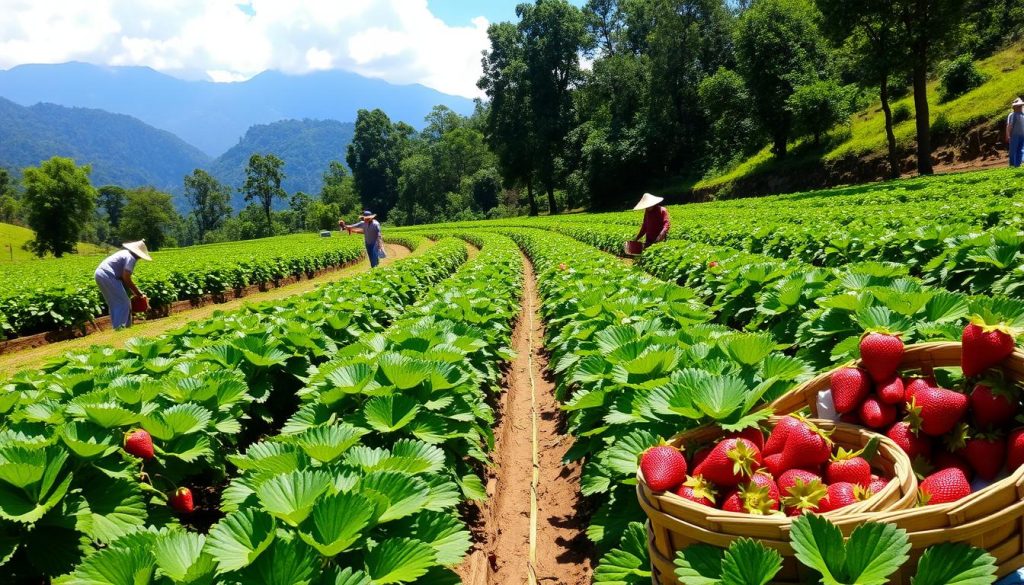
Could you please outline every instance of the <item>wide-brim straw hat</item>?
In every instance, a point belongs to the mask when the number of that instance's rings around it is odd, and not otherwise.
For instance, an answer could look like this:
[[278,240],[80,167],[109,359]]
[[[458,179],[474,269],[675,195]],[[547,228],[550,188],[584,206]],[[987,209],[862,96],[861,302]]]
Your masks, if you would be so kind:
[[127,242],[122,244],[122,247],[130,251],[138,257],[148,261],[152,261],[152,257],[150,255],[144,240],[138,240],[140,241]]
[[1014,100],[1011,104],[1011,108],[1012,107],[1024,106],[1024,100],[1018,97],[1018,98]]
[[371,220],[375,218],[376,218],[376,214],[375,214],[368,210],[364,210],[362,215],[362,219],[367,220]]
[[633,209],[636,210],[641,210],[649,208],[659,204],[665,199],[646,192],[638,203]]

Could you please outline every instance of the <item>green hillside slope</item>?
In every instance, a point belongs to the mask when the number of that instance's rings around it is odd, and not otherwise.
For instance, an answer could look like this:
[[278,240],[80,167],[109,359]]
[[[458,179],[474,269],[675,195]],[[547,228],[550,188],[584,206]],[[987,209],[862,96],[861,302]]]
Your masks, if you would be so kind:
[[[22,247],[35,236],[30,229],[0,222],[0,263],[23,262],[38,259],[35,255]],[[79,243],[77,252],[82,255],[99,254],[103,252],[102,248],[91,244]]]

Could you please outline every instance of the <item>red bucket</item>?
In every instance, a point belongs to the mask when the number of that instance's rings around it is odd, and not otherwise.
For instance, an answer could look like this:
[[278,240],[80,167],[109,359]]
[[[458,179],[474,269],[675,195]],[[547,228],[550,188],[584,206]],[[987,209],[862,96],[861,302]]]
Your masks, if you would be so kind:
[[625,244],[625,253],[629,255],[637,255],[642,254],[643,250],[643,246],[641,242],[637,241],[627,241]]
[[133,313],[143,313],[149,310],[148,298],[144,296],[134,297],[131,300],[131,308]]

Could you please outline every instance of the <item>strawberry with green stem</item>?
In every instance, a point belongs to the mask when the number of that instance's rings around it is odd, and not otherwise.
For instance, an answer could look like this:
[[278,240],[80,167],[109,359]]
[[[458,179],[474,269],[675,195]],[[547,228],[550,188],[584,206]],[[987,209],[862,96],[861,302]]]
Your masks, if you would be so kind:
[[868,395],[871,390],[871,382],[868,375],[864,370],[853,367],[845,367],[836,370],[831,376],[830,381],[831,393],[834,406],[837,413],[844,414],[855,410]]
[[1015,417],[1018,410],[1015,393],[1006,387],[1006,384],[992,377],[991,378],[975,385],[969,398],[972,420],[975,426],[982,429],[994,429],[1003,427],[1011,422]]
[[820,501],[817,508],[813,510],[817,513],[825,513],[837,510],[863,500],[870,496],[867,488],[847,482],[839,482],[828,484],[826,497]]
[[720,487],[734,487],[751,477],[756,470],[762,467],[762,459],[760,450],[750,440],[739,438],[727,438],[716,445],[703,461],[693,471],[693,475],[698,475]]
[[639,467],[648,486],[655,491],[667,491],[677,489],[686,479],[688,469],[685,457],[678,449],[670,445],[662,443],[649,448],[641,454]]
[[929,387],[918,390],[908,406],[908,417],[913,427],[930,436],[940,436],[949,432],[960,422],[965,418],[968,407],[968,396],[955,391],[937,387]]
[[872,395],[867,397],[861,405],[859,411],[859,416],[860,420],[863,425],[876,430],[886,428],[892,424],[897,418],[897,408],[891,404],[885,402],[875,395]]
[[993,319],[987,319],[975,314],[964,330],[962,336],[962,344],[961,367],[965,377],[974,377],[999,364],[1013,353],[1015,346],[1015,336],[1019,333],[1018,329],[1000,321],[992,323]]
[[711,507],[715,507],[715,503],[717,495],[712,485],[701,476],[689,476],[675,493],[681,497],[696,503]]
[[887,329],[876,328],[868,331],[861,339],[859,346],[862,367],[870,374],[872,380],[877,383],[883,382],[895,376],[897,370],[903,359],[904,351],[904,345],[898,334],[893,333]]
[[825,471],[825,479],[829,485],[844,482],[859,485],[863,487],[868,487],[870,483],[872,474],[870,464],[868,460],[877,450],[877,439],[872,438],[863,450],[848,450],[841,447],[826,466]]
[[151,460],[154,456],[154,448],[151,435],[147,431],[140,429],[136,429],[125,433],[123,441],[123,448],[128,453],[144,460]]
[[814,468],[828,461],[832,453],[832,442],[827,432],[810,422],[806,421],[789,431],[780,457],[773,474],[777,476],[776,470],[780,473],[785,470],[797,468]]
[[827,487],[817,478],[806,480],[802,477],[794,477],[791,485],[789,485],[783,490],[782,503],[786,514],[790,516],[797,516],[809,511],[814,511],[828,495]]
[[933,505],[953,502],[962,499],[971,493],[970,485],[965,475],[959,468],[948,468],[936,472],[925,478],[919,485],[919,496],[918,501],[919,505]]

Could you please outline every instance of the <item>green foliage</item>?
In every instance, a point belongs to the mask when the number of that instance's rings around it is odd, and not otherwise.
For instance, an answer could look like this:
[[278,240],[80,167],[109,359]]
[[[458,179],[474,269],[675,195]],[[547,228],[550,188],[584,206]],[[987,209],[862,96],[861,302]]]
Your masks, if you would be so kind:
[[963,54],[947,62],[941,68],[939,91],[940,100],[944,102],[958,97],[981,85],[985,82],[985,76],[979,71],[974,62],[973,57],[969,54]]
[[834,126],[847,120],[853,109],[856,90],[854,86],[842,86],[834,80],[823,80],[796,87],[787,100],[787,106],[793,117],[793,128],[797,136],[813,135],[815,145],[819,145],[821,136]]
[[130,241],[145,239],[148,247],[152,250],[158,250],[167,245],[176,243],[170,238],[171,229],[181,220],[173,205],[171,194],[159,192],[152,188],[142,188],[128,191],[126,204],[123,210],[118,232],[122,241]]
[[217,229],[231,213],[230,200],[230,189],[215,179],[212,175],[201,169],[195,169],[192,174],[184,177],[185,193],[185,198],[191,206],[198,232],[198,240],[202,240],[207,232]]
[[272,233],[272,225],[271,210],[274,199],[283,199],[288,195],[281,187],[281,183],[284,178],[282,168],[285,163],[274,154],[253,154],[249,159],[246,169],[246,180],[240,190],[245,194],[245,201],[256,201],[262,208],[266,217],[266,234]]
[[105,212],[110,225],[115,231],[120,227],[120,223],[124,208],[127,202],[127,194],[125,189],[116,185],[107,185],[100,187],[97,191],[98,193],[97,206]]
[[23,172],[24,202],[27,224],[37,233],[30,245],[31,249],[40,257],[50,253],[59,258],[66,253],[73,251],[85,224],[90,221],[96,200],[96,192],[89,180],[91,169],[88,165],[79,167],[69,158],[54,157],[36,167],[25,168]]
[[358,110],[354,136],[347,149],[346,160],[354,179],[354,190],[365,207],[378,214],[381,220],[385,220],[398,199],[398,184],[401,173],[400,165],[405,152],[408,137],[399,125],[395,125],[381,109],[369,110]]

